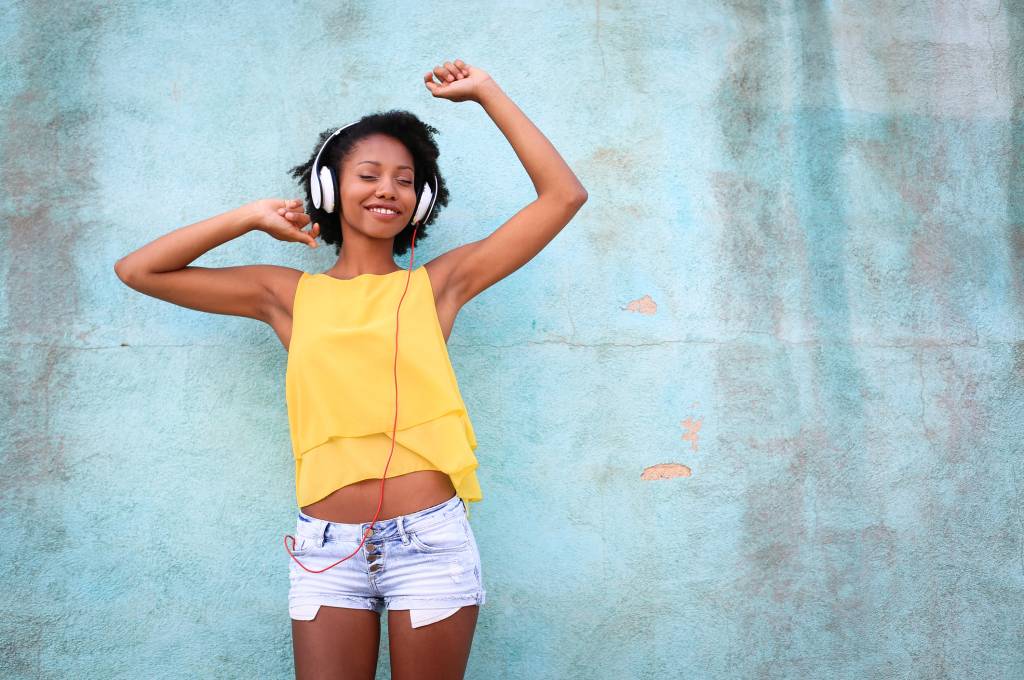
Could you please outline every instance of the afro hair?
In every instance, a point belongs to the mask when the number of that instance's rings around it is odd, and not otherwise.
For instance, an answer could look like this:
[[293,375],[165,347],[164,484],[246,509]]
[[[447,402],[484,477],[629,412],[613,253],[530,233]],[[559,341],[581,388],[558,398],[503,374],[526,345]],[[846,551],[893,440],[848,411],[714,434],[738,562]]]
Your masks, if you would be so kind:
[[[414,189],[419,197],[428,176],[434,175],[437,179],[437,188],[434,206],[430,214],[416,229],[416,243],[427,237],[426,227],[435,221],[440,211],[448,202],[448,191],[437,164],[439,149],[433,137],[439,131],[406,110],[390,110],[366,115],[335,138],[321,156],[321,165],[328,164],[334,168],[337,176],[341,176],[342,165],[357,142],[370,135],[381,133],[395,138],[408,149],[414,160]],[[313,223],[319,223],[321,237],[325,243],[334,244],[336,253],[341,253],[342,233],[339,214],[340,204],[336,206],[335,212],[330,214],[314,207],[309,184],[311,169],[317,154],[323,144],[338,128],[334,127],[320,133],[319,139],[309,159],[290,170],[291,177],[299,182],[305,193],[306,211]],[[410,222],[394,239],[393,250],[394,255],[403,255],[408,251],[415,226]],[[341,194],[335,186],[335,197]]]

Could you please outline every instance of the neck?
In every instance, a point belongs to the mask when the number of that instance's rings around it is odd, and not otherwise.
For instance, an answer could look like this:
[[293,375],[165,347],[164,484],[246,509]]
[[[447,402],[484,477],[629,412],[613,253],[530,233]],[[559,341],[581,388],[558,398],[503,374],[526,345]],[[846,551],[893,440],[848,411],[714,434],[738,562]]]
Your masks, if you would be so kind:
[[387,274],[403,268],[394,263],[390,240],[387,244],[387,250],[380,248],[369,249],[349,248],[347,242],[342,248],[339,258],[329,272],[340,277],[347,278],[365,274]]
[[394,263],[393,252],[394,238],[383,239],[371,238],[342,222],[344,240],[336,264],[326,273],[343,278],[349,278],[365,274],[387,274],[404,268]]

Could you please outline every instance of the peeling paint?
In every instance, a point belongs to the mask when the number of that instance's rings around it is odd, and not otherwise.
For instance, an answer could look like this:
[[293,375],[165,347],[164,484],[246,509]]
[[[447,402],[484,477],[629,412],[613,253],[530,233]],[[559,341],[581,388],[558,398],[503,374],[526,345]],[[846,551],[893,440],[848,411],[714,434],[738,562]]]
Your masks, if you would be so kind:
[[691,476],[691,468],[685,465],[677,463],[663,463],[651,466],[644,469],[641,475],[641,480],[660,480]]
[[702,425],[703,419],[696,419],[688,417],[679,423],[686,430],[680,439],[690,442],[692,451],[697,453],[698,445],[699,433]]
[[643,297],[629,302],[623,309],[629,311],[647,315],[654,315],[657,311],[657,305],[650,295],[644,295]]

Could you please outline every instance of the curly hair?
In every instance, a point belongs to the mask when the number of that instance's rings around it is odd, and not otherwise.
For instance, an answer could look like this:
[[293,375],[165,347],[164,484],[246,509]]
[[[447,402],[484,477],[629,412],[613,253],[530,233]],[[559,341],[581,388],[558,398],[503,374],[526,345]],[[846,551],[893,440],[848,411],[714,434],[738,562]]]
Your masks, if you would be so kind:
[[[321,156],[321,165],[330,164],[340,179],[342,165],[357,142],[370,135],[380,133],[388,135],[398,140],[408,149],[414,160],[414,189],[418,197],[428,176],[435,175],[437,179],[437,188],[434,206],[429,216],[421,222],[416,230],[416,244],[428,236],[426,228],[435,221],[440,211],[448,202],[448,191],[437,164],[439,149],[433,138],[438,131],[410,112],[402,110],[390,110],[367,115],[338,135]],[[321,146],[340,126],[321,132],[312,154],[305,163],[295,166],[289,171],[292,178],[297,180],[305,193],[306,211],[313,223],[319,223],[322,241],[335,245],[336,254],[340,253],[342,238],[340,219],[340,187],[335,187],[336,205],[334,213],[329,214],[314,206],[310,192],[309,182],[312,165]],[[414,228],[411,215],[409,223],[394,239],[393,250],[394,255],[404,255],[409,248]]]

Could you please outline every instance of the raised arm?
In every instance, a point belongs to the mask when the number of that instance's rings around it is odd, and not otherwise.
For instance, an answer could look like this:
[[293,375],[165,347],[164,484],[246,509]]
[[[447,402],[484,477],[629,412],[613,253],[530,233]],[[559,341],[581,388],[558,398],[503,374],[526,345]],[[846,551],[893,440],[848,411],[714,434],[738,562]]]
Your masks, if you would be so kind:
[[307,233],[301,229],[309,220],[298,200],[262,199],[193,224],[179,228],[156,239],[117,261],[114,266],[115,273],[126,285],[144,294],[182,306],[205,312],[254,318],[269,323],[279,307],[275,291],[281,290],[281,281],[296,270],[274,265],[250,265],[216,268],[189,266],[192,261],[213,248],[253,230],[261,230],[280,240],[304,242],[314,248],[318,227]]
[[[487,73],[460,60],[456,60],[437,67],[425,76],[426,86],[434,96],[455,101],[476,101],[481,105],[508,140],[535,186],[537,197],[485,238],[460,246],[435,259],[439,263],[443,261],[448,272],[447,286],[458,307],[525,264],[549,243],[573,217],[587,200],[587,191],[550,142]],[[433,83],[435,75],[442,84]]]

